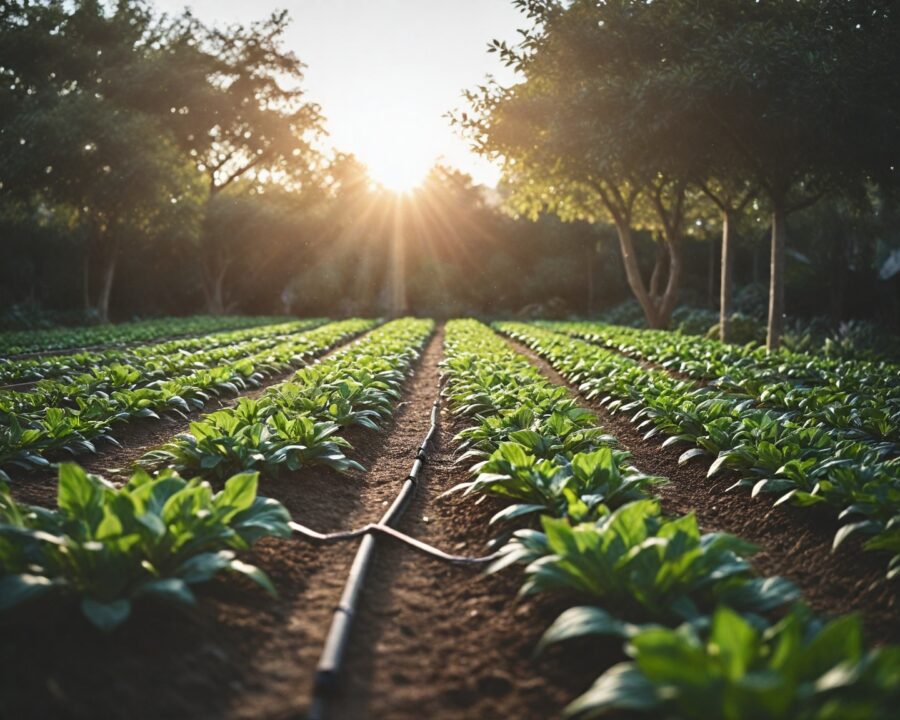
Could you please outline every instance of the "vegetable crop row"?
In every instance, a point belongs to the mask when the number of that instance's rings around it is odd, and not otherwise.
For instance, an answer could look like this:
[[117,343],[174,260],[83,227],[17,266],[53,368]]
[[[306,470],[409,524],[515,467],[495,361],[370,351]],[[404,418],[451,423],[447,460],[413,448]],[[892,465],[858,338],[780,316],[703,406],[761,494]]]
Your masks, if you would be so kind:
[[0,382],[8,384],[30,382],[46,379],[72,378],[82,373],[93,371],[102,366],[120,364],[138,368],[151,363],[165,363],[168,359],[183,355],[201,353],[247,341],[284,336],[316,327],[327,322],[323,317],[211,333],[199,337],[193,336],[121,348],[56,355],[44,355],[39,357],[9,358],[0,358]]
[[794,420],[810,425],[821,423],[844,432],[848,438],[875,442],[886,440],[896,443],[900,440],[900,367],[893,364],[849,361],[839,362],[784,351],[773,355],[763,355],[761,350],[732,346],[716,341],[659,330],[642,330],[592,323],[547,323],[549,329],[573,335],[708,383],[712,386],[742,399],[750,399],[764,407],[790,411]]
[[130,322],[122,324],[27,331],[10,331],[0,332],[0,354],[9,355],[105,345],[139,342],[144,342],[177,335],[201,334],[223,330],[243,328],[285,321],[284,317],[214,316],[191,316],[182,318],[165,318]]
[[366,335],[357,342],[310,366],[300,370],[288,381],[269,387],[260,399],[241,398],[235,406],[209,413],[190,425],[189,432],[179,435],[162,448],[148,453],[140,462],[150,467],[165,465],[184,473],[201,472],[210,477],[224,477],[243,470],[258,470],[274,475],[282,468],[295,470],[302,466],[325,465],[340,471],[363,468],[346,456],[347,440],[336,435],[341,429],[356,425],[374,430],[390,414],[403,382],[426,339],[433,331],[433,321],[407,318],[390,322]]
[[161,411],[186,413],[203,407],[213,395],[239,392],[241,388],[256,386],[266,376],[296,367],[352,336],[370,329],[377,321],[355,319],[332,323],[288,338],[251,356],[222,365],[199,369],[174,379],[151,377],[142,380],[140,372],[121,368],[122,376],[108,392],[83,382],[64,387],[53,385],[60,394],[44,396],[47,406],[24,411],[20,409],[23,393],[0,393],[0,478],[4,467],[27,469],[48,467],[53,453],[66,452],[73,454],[95,451],[96,440],[113,441],[112,433],[114,425],[137,418],[158,418]]
[[[320,464],[344,470],[361,467],[342,453],[350,445],[334,433],[352,424],[374,429],[391,411],[420,348],[433,329],[432,321],[405,319],[388,323],[332,356],[298,372],[292,380],[273,388],[260,401],[240,401],[236,407],[209,414],[191,426],[191,431],[144,460],[158,471],[138,468],[124,487],[117,487],[67,462],[59,466],[58,509],[52,510],[17,504],[0,482],[0,613],[29,612],[38,598],[77,602],[87,619],[102,630],[112,631],[129,617],[136,603],[154,599],[182,605],[196,602],[192,587],[224,571],[246,576],[274,595],[275,588],[262,570],[239,559],[235,553],[265,536],[285,537],[291,533],[289,513],[278,501],[257,496],[257,488],[282,467],[293,469]],[[165,463],[198,477],[187,481],[171,467],[157,468]],[[233,442],[238,435],[248,442],[238,448]],[[233,474],[231,468],[261,470]]]
[[452,321],[446,327],[445,393],[456,413],[475,422],[457,436],[465,459],[477,461],[472,469],[473,479],[448,492],[496,495],[515,502],[493,517],[495,523],[541,514],[541,530],[517,530],[493,571],[524,563],[523,594],[553,591],[574,602],[545,632],[538,647],[586,636],[620,637],[631,660],[606,669],[593,686],[565,710],[568,717],[595,717],[617,711],[651,712],[658,717],[710,719],[886,718],[893,712],[900,672],[900,648],[865,649],[858,616],[847,616],[825,623],[801,604],[792,604],[798,591],[784,579],[755,577],[747,560],[754,546],[724,533],[700,534],[694,515],[667,517],[650,493],[662,479],[641,474],[600,428],[591,413],[578,407],[565,389],[554,384],[486,327],[474,321]]
[[612,412],[630,412],[647,440],[661,433],[669,436],[663,444],[688,443],[696,446],[680,455],[680,463],[702,455],[715,458],[707,474],[710,478],[725,468],[738,472],[740,479],[733,487],[749,487],[753,496],[764,493],[777,495],[776,504],[789,502],[799,506],[822,504],[833,507],[841,526],[834,538],[835,549],[852,534],[869,535],[865,549],[890,552],[888,579],[900,575],[900,457],[890,456],[885,447],[850,439],[817,425],[809,426],[793,414],[755,407],[752,403],[708,386],[699,388],[692,382],[676,380],[663,371],[643,368],[634,360],[570,336],[522,323],[498,323],[496,327],[540,354],[590,399],[596,398]]
[[[10,413],[28,413],[54,406],[74,406],[76,397],[87,395],[109,395],[113,392],[153,387],[161,381],[176,381],[195,374],[199,371],[240,366],[239,375],[249,376],[248,369],[270,358],[277,358],[294,343],[298,334],[310,329],[302,325],[286,333],[266,334],[259,338],[252,337],[197,352],[176,351],[155,353],[136,363],[102,362],[93,366],[87,371],[55,379],[40,381],[32,390],[20,391],[14,388],[0,389],[0,409]],[[222,372],[226,378],[235,372]]]

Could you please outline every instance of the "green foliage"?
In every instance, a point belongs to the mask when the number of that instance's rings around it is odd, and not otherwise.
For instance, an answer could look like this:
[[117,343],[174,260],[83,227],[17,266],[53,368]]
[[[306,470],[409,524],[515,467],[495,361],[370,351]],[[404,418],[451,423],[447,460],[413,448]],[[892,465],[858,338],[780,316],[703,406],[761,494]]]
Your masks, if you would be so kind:
[[[38,330],[12,330],[0,332],[0,348],[5,356],[104,345],[147,342],[183,335],[196,335],[251,328],[258,330],[260,326],[279,322],[280,318],[275,317],[221,316],[191,316],[182,318],[174,317],[137,321],[110,326],[57,327]],[[5,381],[13,381],[21,378],[2,376]],[[4,362],[13,363],[8,359],[4,358]]]
[[244,575],[272,594],[276,592],[267,576],[256,567],[238,559],[234,551],[246,549],[263,536],[289,536],[289,514],[279,502],[257,496],[257,474],[247,473],[230,477],[218,493],[200,479],[186,480],[167,470],[154,477],[139,469],[121,489],[85,472],[76,464],[62,464],[59,469],[58,510],[48,510],[16,504],[5,486],[0,488],[0,611],[6,611],[45,594],[77,599],[86,618],[103,631],[111,631],[128,618],[137,599],[150,596],[180,604],[191,604],[196,600],[191,586],[208,581],[223,570]]
[[210,478],[221,479],[239,471],[258,470],[274,476],[282,466],[290,470],[314,464],[325,465],[341,472],[352,469],[363,470],[362,466],[346,457],[343,451],[351,446],[345,439],[332,436],[340,427],[332,422],[317,422],[310,417],[300,416],[290,419],[281,412],[261,414],[258,402],[242,398],[233,410],[222,410],[206,415],[202,420],[190,423],[190,432],[177,436],[175,440],[160,449],[147,453],[141,461],[148,466],[166,462],[182,472],[201,473]]
[[344,452],[351,444],[334,434],[343,427],[355,425],[377,430],[378,423],[389,416],[403,381],[422,344],[433,329],[433,321],[407,318],[390,322],[366,335],[359,341],[310,367],[299,370],[289,381],[271,387],[257,400],[241,399],[235,406],[216,411],[191,424],[190,431],[180,435],[160,449],[149,452],[140,460],[147,467],[166,465],[187,473],[204,472],[219,477],[241,470],[259,469],[266,475],[276,475],[282,467],[291,470],[317,465],[330,467],[340,472],[363,469],[360,464],[348,458]]
[[466,494],[492,494],[523,501],[506,508],[495,515],[491,522],[510,519],[534,512],[549,513],[556,517],[566,517],[576,522],[587,520],[607,511],[606,506],[616,506],[645,496],[647,490],[665,479],[646,475],[631,467],[624,467],[629,454],[606,447],[586,452],[577,452],[561,448],[552,457],[546,453],[535,452],[534,444],[542,444],[542,438],[532,431],[518,431],[511,434],[512,442],[502,442],[486,461],[473,466],[474,480],[456,486],[448,492],[462,491]]
[[[723,601],[746,613],[763,613],[796,598],[797,591],[790,583],[776,578],[762,583],[753,579],[746,557],[756,551],[752,545],[724,533],[701,534],[693,514],[671,519],[662,515],[658,501],[638,499],[611,512],[604,507],[597,522],[572,525],[563,519],[542,518],[543,534],[526,531],[503,549],[517,562],[528,562],[522,594],[564,590],[595,598],[614,616],[638,622],[652,621],[666,623],[701,620],[717,603]],[[495,570],[509,565],[510,558],[504,557],[496,563]]]
[[[613,509],[587,495],[597,485],[612,499],[629,471],[609,442],[592,450],[565,452],[561,433],[551,434],[543,424],[555,414],[543,401],[560,389],[535,375],[528,361],[475,321],[453,321],[446,326],[445,391],[455,412],[481,423],[458,434],[467,460],[489,456],[475,465],[476,478],[456,488],[467,493],[485,492],[525,501],[508,507],[497,516],[509,520],[540,511],[543,530],[518,529],[491,567],[494,572],[516,565],[525,565],[524,593],[555,591],[561,600],[595,603],[569,606],[546,631],[537,649],[575,638],[602,635],[622,638],[634,660],[607,670],[591,689],[567,708],[569,717],[590,717],[630,711],[675,718],[795,718],[824,720],[889,717],[896,703],[900,654],[895,646],[865,653],[859,621],[851,615],[824,625],[799,606],[784,614],[784,606],[798,598],[798,589],[785,579],[755,577],[747,560],[754,546],[724,533],[701,534],[694,515],[664,516],[658,500],[637,499]],[[525,325],[500,324],[501,328],[533,346],[582,388],[619,370],[595,347]],[[602,401],[613,410],[636,411],[633,420],[652,424],[656,417],[639,400],[648,387],[631,360],[615,355],[628,370],[627,381],[616,387],[625,399],[608,396]],[[714,422],[728,419],[730,404],[713,401],[698,410]],[[877,535],[875,540],[900,552],[897,531]],[[564,418],[579,432],[590,427],[590,414]],[[778,444],[766,448],[767,462],[781,461]],[[666,388],[674,394],[691,383],[670,381]],[[699,428],[700,420],[683,413],[677,417]],[[704,450],[696,448],[686,453],[687,459]]]
[[[563,330],[591,338],[597,345],[524,324],[503,323],[500,327],[540,352],[590,398],[596,398],[611,411],[628,411],[647,439],[665,433],[664,447],[683,442],[695,446],[682,453],[680,463],[704,456],[712,458],[709,477],[727,469],[740,473],[735,487],[747,486],[753,496],[763,493],[776,495],[776,503],[790,502],[802,506],[824,503],[833,507],[842,526],[835,538],[835,548],[854,533],[870,537],[869,549],[891,550],[900,504],[900,467],[896,455],[900,395],[892,379],[898,371],[894,365],[820,360],[786,351],[769,355],[755,347],[737,347],[677,334],[600,326],[562,325]],[[620,352],[711,382],[704,388],[689,380],[676,380],[663,370],[648,369]],[[900,572],[900,556],[891,555],[889,578]],[[608,345],[619,352],[611,352],[598,345]]]
[[42,206],[47,214],[64,217],[85,239],[85,267],[96,262],[99,280],[86,288],[102,322],[108,320],[111,290],[118,261],[140,245],[172,243],[185,256],[199,248],[197,258],[205,271],[211,309],[222,313],[222,270],[230,261],[228,246],[205,231],[210,196],[240,181],[261,189],[274,176],[293,189],[312,180],[322,159],[315,139],[323,128],[318,106],[305,100],[302,90],[303,64],[282,45],[288,17],[282,12],[249,26],[233,25],[224,30],[204,26],[188,12],[173,16],[161,15],[141,0],[124,0],[111,5],[96,2],[34,3],[18,0],[5,4],[0,21],[0,107],[0,153],[4,159],[0,184],[0,199]]
[[566,708],[566,718],[591,718],[628,710],[687,720],[828,720],[849,719],[886,720],[894,716],[900,696],[900,649],[893,647],[864,651],[860,618],[849,615],[824,624],[810,617],[804,608],[796,608],[777,624],[762,631],[725,606],[717,609],[708,632],[686,624],[678,629],[650,628],[635,632],[628,641],[627,652],[634,659],[607,670],[587,692]]
[[139,418],[158,418],[160,412],[183,414],[203,407],[213,395],[234,394],[257,385],[264,377],[304,364],[307,360],[351,336],[374,326],[376,321],[356,319],[322,325],[319,319],[257,330],[226,333],[221,337],[193,338],[137,348],[33,360],[10,360],[5,366],[11,376],[41,371],[57,377],[40,380],[37,387],[27,392],[0,389],[0,467],[43,467],[50,453],[64,451],[74,454],[94,451],[97,440],[111,441],[116,424]]

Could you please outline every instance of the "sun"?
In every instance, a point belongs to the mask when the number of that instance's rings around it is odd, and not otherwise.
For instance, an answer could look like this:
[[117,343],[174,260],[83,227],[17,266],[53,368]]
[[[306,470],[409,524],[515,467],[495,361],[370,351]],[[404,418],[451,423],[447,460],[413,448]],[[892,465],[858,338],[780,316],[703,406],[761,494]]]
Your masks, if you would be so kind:
[[383,188],[398,194],[403,194],[411,192],[421,185],[428,172],[429,164],[426,159],[414,157],[403,157],[396,155],[381,158],[367,163],[372,180]]

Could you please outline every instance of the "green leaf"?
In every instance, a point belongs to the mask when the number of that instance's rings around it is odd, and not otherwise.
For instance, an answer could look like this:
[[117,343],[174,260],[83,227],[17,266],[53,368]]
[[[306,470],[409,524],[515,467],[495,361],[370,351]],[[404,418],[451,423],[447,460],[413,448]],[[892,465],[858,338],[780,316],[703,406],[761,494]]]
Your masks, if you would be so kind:
[[47,577],[25,573],[20,574],[8,574],[0,577],[0,611],[7,610],[59,587],[59,583]]
[[238,474],[225,481],[224,489],[214,499],[214,504],[219,508],[233,508],[237,510],[243,510],[251,506],[256,496],[257,491],[259,474],[255,472]]
[[180,578],[163,578],[144,583],[139,590],[139,594],[144,595],[151,595],[180,604],[193,605],[196,600],[186,581]]
[[855,614],[849,614],[837,618],[828,623],[811,641],[804,650],[803,657],[799,670],[802,678],[813,681],[841,663],[858,662],[863,654],[862,626],[859,616]]
[[102,493],[96,482],[92,481],[84,470],[77,464],[68,462],[59,464],[58,487],[58,506],[77,516],[96,516],[99,523],[99,511]]
[[537,504],[529,504],[521,503],[509,506],[498,512],[490,519],[489,524],[494,524],[500,522],[508,521],[524,515],[542,511],[547,509],[545,505]]
[[678,459],[678,464],[683,465],[695,457],[701,457],[708,454],[706,450],[702,448],[694,448],[689,450],[688,450],[681,454]]
[[195,555],[184,562],[176,569],[174,574],[186,583],[193,584],[209,581],[220,571],[228,568],[235,556],[233,552],[228,550],[223,550],[215,552],[208,552]]
[[710,641],[717,650],[717,654],[726,675],[733,680],[737,680],[746,673],[754,657],[759,650],[760,637],[758,631],[737,613],[726,607],[722,606],[717,609],[713,619]]
[[567,706],[562,714],[564,718],[594,717],[611,710],[651,711],[661,707],[661,700],[657,693],[657,688],[631,663],[619,663],[608,670],[593,684],[590,689]]
[[586,635],[610,635],[626,638],[631,637],[641,630],[638,626],[622,621],[599,607],[591,606],[580,606],[571,608],[562,613],[545,632],[539,642],[535,652],[539,653],[551,644]]
[[86,597],[82,599],[81,606],[82,611],[89,621],[104,632],[110,632],[127,619],[131,611],[131,602],[126,599],[120,599],[105,603]]
[[243,575],[249,578],[265,589],[267,593],[273,597],[278,597],[278,592],[267,575],[262,570],[255,566],[244,562],[234,558],[229,564],[228,569],[232,571]]

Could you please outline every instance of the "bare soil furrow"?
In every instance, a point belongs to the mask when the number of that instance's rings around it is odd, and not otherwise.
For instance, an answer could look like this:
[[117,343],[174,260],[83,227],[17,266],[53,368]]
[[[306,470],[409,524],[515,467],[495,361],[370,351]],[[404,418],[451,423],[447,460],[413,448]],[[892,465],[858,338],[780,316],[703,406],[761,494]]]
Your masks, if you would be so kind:
[[[588,668],[598,668],[598,654],[610,663],[622,658],[617,643],[582,648],[593,660],[584,664],[585,654],[565,655],[553,651],[544,658],[534,659],[531,654],[540,635],[565,606],[559,598],[517,599],[522,574],[513,569],[497,575],[486,575],[480,568],[453,566],[432,560],[404,547],[379,541],[350,641],[350,653],[341,694],[331,703],[329,717],[335,720],[393,720],[497,718],[540,719],[557,716],[563,705],[588,687],[594,678]],[[454,435],[466,425],[444,409],[416,494],[399,526],[403,531],[455,554],[486,555],[488,541],[503,531],[488,524],[491,516],[504,504],[491,498],[481,502],[455,495],[441,498],[440,494],[467,478],[467,464],[456,464]]]

